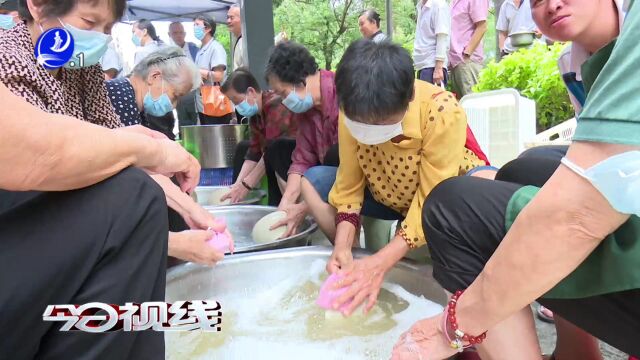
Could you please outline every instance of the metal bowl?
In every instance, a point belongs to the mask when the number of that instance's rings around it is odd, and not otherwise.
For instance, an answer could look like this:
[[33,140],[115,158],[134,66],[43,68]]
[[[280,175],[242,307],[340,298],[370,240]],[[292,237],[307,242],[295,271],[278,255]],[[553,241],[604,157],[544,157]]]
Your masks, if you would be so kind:
[[[275,285],[292,274],[300,273],[308,270],[310,263],[317,259],[328,259],[332,251],[331,247],[310,246],[228,256],[214,267],[208,267],[190,263],[177,266],[167,271],[166,301],[170,302],[179,300],[192,299],[213,299],[224,294],[236,294],[240,296],[246,296],[248,289],[255,290],[265,289]],[[385,282],[398,284],[411,293],[418,296],[422,296],[443,306],[447,300],[445,292],[433,278],[431,265],[417,263],[413,261],[402,259],[385,276]],[[353,254],[355,258],[371,255],[368,251],[361,249],[353,249]]]
[[511,40],[511,44],[516,47],[522,47],[531,45],[534,41],[535,39],[535,32],[527,31],[521,31],[523,32],[518,32],[510,34],[509,36]]
[[276,249],[308,245],[309,236],[317,229],[317,225],[311,217],[306,217],[299,227],[298,233],[292,236],[267,243],[259,243],[255,242],[251,235],[254,225],[263,217],[272,212],[278,210],[274,207],[253,205],[242,205],[238,206],[204,207],[216,217],[221,217],[226,220],[228,228],[234,239],[236,253],[251,252],[272,249]]
[[[228,186],[198,186],[192,194],[192,197],[196,202],[204,207],[231,206],[231,204],[225,205],[219,205],[213,204],[210,197],[213,193],[215,191],[219,189],[228,188]],[[266,196],[266,192],[260,189],[256,189],[249,192],[244,200],[232,205],[236,205],[259,204],[262,199]]]

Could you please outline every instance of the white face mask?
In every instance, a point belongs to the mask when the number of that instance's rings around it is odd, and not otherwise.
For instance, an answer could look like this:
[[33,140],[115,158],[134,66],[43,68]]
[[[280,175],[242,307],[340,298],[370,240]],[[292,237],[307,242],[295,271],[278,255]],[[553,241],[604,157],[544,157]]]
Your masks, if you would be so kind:
[[345,124],[354,138],[359,142],[366,145],[377,145],[386,142],[399,135],[403,135],[402,121],[395,124],[387,125],[376,125],[366,124],[350,120],[345,115]]

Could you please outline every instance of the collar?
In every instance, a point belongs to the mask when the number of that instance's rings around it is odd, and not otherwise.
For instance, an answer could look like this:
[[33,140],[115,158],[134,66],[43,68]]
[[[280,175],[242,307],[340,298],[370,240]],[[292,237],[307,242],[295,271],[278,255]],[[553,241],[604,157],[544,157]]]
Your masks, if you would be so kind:
[[381,34],[382,32],[383,31],[379,30],[371,36],[370,39],[374,39],[377,35]]
[[[577,81],[582,81],[582,77],[581,66],[592,54],[587,51],[584,47],[576,43],[572,43],[571,46],[569,72],[575,72]],[[625,11],[625,7],[628,7],[629,0],[614,0],[616,7],[618,11],[619,27],[620,32],[622,32],[623,25],[625,18],[626,13]]]

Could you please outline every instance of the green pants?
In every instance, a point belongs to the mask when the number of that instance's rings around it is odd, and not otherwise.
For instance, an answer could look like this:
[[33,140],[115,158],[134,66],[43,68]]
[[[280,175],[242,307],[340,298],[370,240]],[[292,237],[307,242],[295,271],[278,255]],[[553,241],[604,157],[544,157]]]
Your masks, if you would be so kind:
[[[365,249],[374,252],[376,252],[386,246],[392,238],[396,229],[393,227],[394,221],[382,220],[363,216],[362,219],[363,227],[365,234]],[[405,258],[411,259],[422,263],[427,262],[431,263],[428,248],[426,245],[417,249],[411,250],[406,254]]]
[[479,74],[483,67],[483,65],[470,61],[457,64],[450,72],[450,82],[453,90],[459,98],[472,93],[472,88],[478,81]]

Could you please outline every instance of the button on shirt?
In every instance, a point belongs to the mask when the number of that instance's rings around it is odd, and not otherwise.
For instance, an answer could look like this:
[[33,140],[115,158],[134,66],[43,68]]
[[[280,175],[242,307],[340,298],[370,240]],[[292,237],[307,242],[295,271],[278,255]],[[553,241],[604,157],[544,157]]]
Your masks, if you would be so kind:
[[[227,55],[225,50],[220,43],[213,39],[212,39],[206,44],[201,47],[196,56],[195,62],[199,69],[208,70],[212,70],[215,66],[224,65],[226,68],[227,60]],[[198,111],[202,113],[204,108],[203,109],[202,97],[200,95],[196,97],[196,104]],[[205,83],[210,84],[209,80],[205,81]]]
[[[436,63],[436,34],[442,34],[449,35],[451,28],[451,15],[449,6],[445,0],[429,0],[424,3],[420,0],[417,5],[417,25],[413,56],[414,58],[414,65],[417,70],[434,67]],[[443,64],[447,66],[447,59],[446,55]]]
[[[516,32],[529,31],[535,31],[536,26],[532,18],[530,4],[529,0],[522,0],[520,6],[518,8],[513,0],[507,0],[502,4],[496,26],[496,30],[506,32],[510,35]],[[507,37],[504,44],[504,50],[509,53],[516,51],[518,49],[511,45],[511,38]]]
[[[475,23],[487,20],[489,4],[488,0],[454,0],[452,6],[451,13],[452,17],[451,34],[451,47],[449,53],[449,58],[450,68],[453,68],[463,62],[463,52],[470,40],[476,27]],[[476,63],[482,64],[484,60],[483,41],[481,41],[471,56],[471,60]]]

